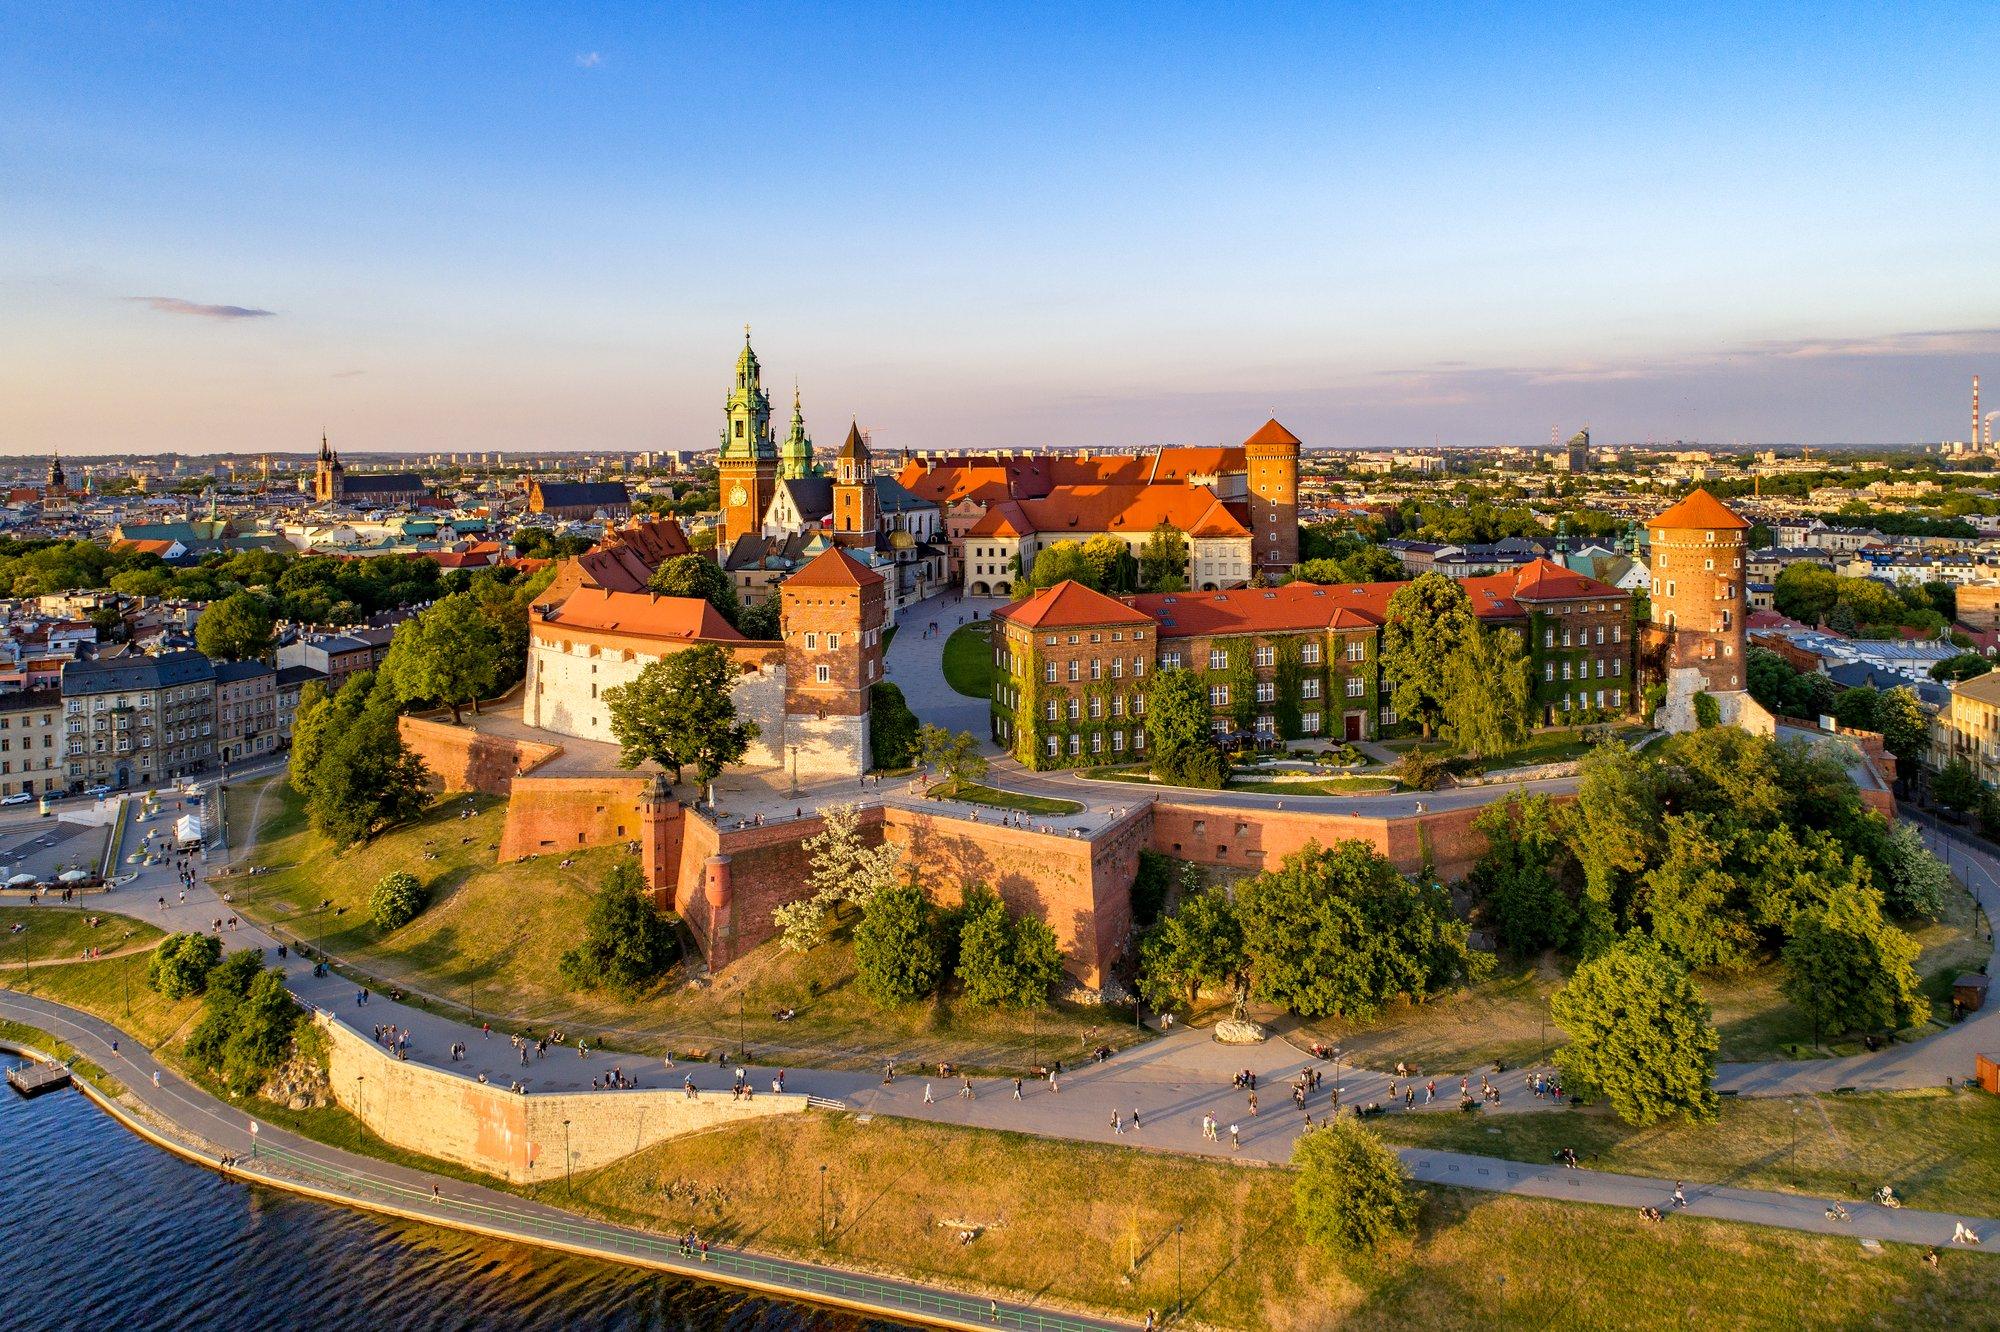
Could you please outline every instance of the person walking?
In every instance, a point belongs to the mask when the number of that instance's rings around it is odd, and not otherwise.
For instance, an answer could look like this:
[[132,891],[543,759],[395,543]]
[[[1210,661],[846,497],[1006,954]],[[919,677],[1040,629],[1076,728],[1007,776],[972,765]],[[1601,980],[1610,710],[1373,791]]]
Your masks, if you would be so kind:
[[1683,1182],[1677,1180],[1672,1196],[1672,1205],[1676,1208],[1685,1208],[1689,1205],[1684,1192]]
[[1013,1087],[1013,1099],[1018,1100],[1023,1100],[1023,1079],[1019,1077],[1015,1077]]
[[1231,1137],[1233,1150],[1240,1150],[1240,1134],[1238,1125],[1233,1124],[1228,1127]]
[[1118,1111],[1114,1110],[1111,1117],[1111,1124],[1114,1135],[1118,1135],[1122,1136],[1124,1130],[1122,1118]]
[[926,1082],[923,1089],[922,1104],[927,1105],[934,1105],[934,1098],[931,1084]]

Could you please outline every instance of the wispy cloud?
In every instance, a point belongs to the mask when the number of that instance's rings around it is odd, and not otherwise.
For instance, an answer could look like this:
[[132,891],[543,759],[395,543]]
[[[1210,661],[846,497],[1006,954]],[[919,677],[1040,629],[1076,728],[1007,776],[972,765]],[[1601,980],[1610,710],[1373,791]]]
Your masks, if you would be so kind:
[[363,376],[367,373],[365,369],[350,369],[346,370],[333,372],[331,377],[336,378],[347,378]]
[[1956,352],[1990,352],[2000,348],[2000,328],[1971,328],[1967,329],[1913,331],[1865,337],[1804,339],[1753,344],[1751,353],[1790,358],[1906,356]]
[[271,317],[276,313],[266,309],[234,305],[197,303],[180,298],[161,296],[133,296],[124,299],[145,304],[155,312],[220,320],[232,320]]
[[590,51],[575,55],[575,62],[578,67],[587,69],[598,68],[603,64],[603,58],[600,52]]

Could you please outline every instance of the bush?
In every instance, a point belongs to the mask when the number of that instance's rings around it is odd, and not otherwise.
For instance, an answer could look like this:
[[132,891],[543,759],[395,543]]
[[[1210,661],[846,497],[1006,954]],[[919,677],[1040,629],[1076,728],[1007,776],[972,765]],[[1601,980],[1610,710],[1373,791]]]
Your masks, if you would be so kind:
[[612,867],[589,909],[582,943],[560,956],[559,974],[571,988],[588,989],[605,986],[628,994],[666,971],[678,957],[677,916],[659,911],[643,896],[641,871],[635,861],[623,860]]
[[905,769],[913,762],[919,723],[918,718],[909,707],[899,686],[890,682],[878,682],[870,687],[870,720],[871,765],[875,770]]
[[1714,697],[1705,691],[1695,693],[1693,700],[1693,708],[1697,726],[1700,730],[1715,727],[1721,723],[1720,705]]
[[426,893],[421,883],[411,873],[399,871],[386,876],[373,887],[369,899],[370,916],[375,925],[384,932],[395,931],[412,920],[426,905]]
[[184,1043],[187,1058],[221,1078],[231,1090],[243,1095],[258,1089],[291,1052],[303,1017],[277,969],[263,967],[261,950],[240,950],[212,969],[200,1019]]
[[1135,879],[1131,889],[1131,906],[1133,925],[1143,928],[1158,919],[1163,908],[1174,877],[1174,860],[1165,854],[1141,849]]
[[921,889],[908,883],[881,888],[870,899],[854,932],[854,952],[858,983],[870,997],[881,1003],[905,1003],[934,993],[943,975],[936,913]]
[[1385,1242],[1415,1232],[1419,1200],[1411,1190],[1409,1176],[1395,1152],[1359,1121],[1336,1116],[1296,1139],[1291,1160],[1299,1172],[1293,1186],[1296,1219],[1303,1234],[1311,1242],[1336,1254],[1357,1254],[1373,1250]]
[[1010,917],[1004,902],[982,885],[969,889],[960,910],[959,953],[956,974],[966,1000],[976,1004],[1033,1007],[1045,1001],[1051,987],[1062,977],[1061,959],[1053,931],[1039,919]]
[[1405,786],[1417,791],[1435,791],[1448,778],[1450,765],[1448,760],[1431,751],[1414,750],[1404,757],[1398,776]]
[[148,984],[171,1001],[203,993],[207,987],[209,974],[218,964],[222,951],[220,940],[214,936],[191,933],[178,933],[170,936],[155,949],[148,962]]

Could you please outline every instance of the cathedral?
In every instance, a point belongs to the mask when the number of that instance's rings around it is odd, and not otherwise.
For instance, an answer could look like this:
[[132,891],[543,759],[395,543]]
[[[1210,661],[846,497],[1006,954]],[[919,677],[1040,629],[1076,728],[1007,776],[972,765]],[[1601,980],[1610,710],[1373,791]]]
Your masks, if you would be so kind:
[[405,473],[370,473],[349,475],[336,450],[331,448],[327,437],[323,434],[313,479],[313,494],[316,501],[325,504],[349,504],[368,507],[420,507],[434,500],[432,492],[420,475]]

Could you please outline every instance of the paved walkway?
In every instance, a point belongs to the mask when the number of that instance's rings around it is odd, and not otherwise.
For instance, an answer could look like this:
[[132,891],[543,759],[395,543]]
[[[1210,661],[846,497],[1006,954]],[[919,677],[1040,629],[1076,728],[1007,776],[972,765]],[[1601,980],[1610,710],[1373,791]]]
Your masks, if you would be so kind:
[[600,1223],[522,1197],[332,1148],[252,1118],[182,1079],[121,1031],[87,1014],[39,999],[0,992],[0,1016],[37,1027],[66,1042],[126,1086],[126,1100],[137,1103],[144,1127],[171,1150],[244,1180],[311,1194],[327,1200],[518,1242],[562,1248],[606,1260],[634,1262],[694,1279],[741,1285],[785,1295],[963,1326],[1057,1332],[1092,1332],[1126,1325],[1019,1302],[972,1297],[828,1265],[804,1263],[716,1245],[703,1257],[682,1257],[677,1243],[657,1233]]
[[[1008,598],[959,597],[949,593],[929,599],[899,614],[897,632],[885,655],[885,678],[901,687],[907,702],[921,721],[972,734],[990,754],[999,752],[989,739],[991,731],[990,700],[961,695],[946,682],[942,667],[944,645],[956,628],[975,619],[986,619],[996,609],[1011,604]],[[927,633],[929,624],[939,625],[936,634]]]
[[[1775,1096],[1841,1090],[1895,1090],[1942,1086],[1948,1078],[1963,1082],[1973,1077],[1976,1054],[2000,1055],[2000,1001],[1989,1001],[1985,1009],[1919,1042],[1889,1046],[1878,1052],[1839,1059],[1726,1064],[1718,1067],[1717,1088],[1747,1095]],[[2000,860],[1930,817],[1920,814],[1913,818],[1931,848],[1971,890],[1985,912],[1988,944],[1993,945],[1992,921],[2000,917]],[[2000,961],[2000,949],[1987,958],[1989,975]],[[1905,806],[1905,816],[1916,812]]]

